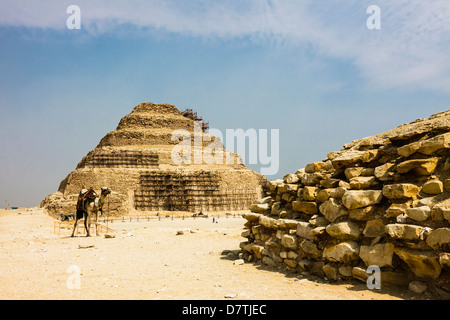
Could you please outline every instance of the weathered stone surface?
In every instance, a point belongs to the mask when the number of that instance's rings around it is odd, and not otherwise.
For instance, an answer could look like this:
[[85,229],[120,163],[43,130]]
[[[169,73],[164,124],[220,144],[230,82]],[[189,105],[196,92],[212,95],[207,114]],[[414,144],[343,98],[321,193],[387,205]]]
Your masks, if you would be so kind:
[[278,266],[276,262],[274,260],[267,256],[264,256],[262,259],[262,263],[270,267],[275,268]]
[[291,259],[285,259],[284,258],[283,263],[286,265],[291,268],[295,268],[297,266],[297,262],[295,260]]
[[405,158],[408,157],[416,152],[420,149],[420,142],[414,142],[398,148],[397,151],[399,155],[405,157]]
[[252,245],[251,248],[251,250],[254,254],[257,259],[262,259],[262,253],[264,249],[264,247],[259,245]]
[[429,181],[424,184],[422,188],[422,191],[425,193],[435,195],[443,193],[444,189],[444,186],[442,182],[438,180],[432,180],[434,181]]
[[363,235],[366,237],[381,237],[385,235],[385,225],[382,219],[374,219],[373,220],[367,221],[365,228],[363,231]]
[[353,278],[354,278],[361,281],[366,282],[369,276],[365,269],[358,267],[354,267],[352,270],[352,274]]
[[426,206],[420,206],[422,207],[410,208],[406,209],[406,216],[410,218],[417,221],[424,221],[428,219],[431,215],[431,211],[430,207]]
[[430,232],[426,240],[427,244],[431,247],[435,249],[439,249],[440,246],[445,246],[450,249],[450,228],[439,228]]
[[294,184],[298,182],[299,181],[299,177],[295,174],[286,174],[283,178],[284,182],[287,184]]
[[320,258],[322,255],[322,251],[317,248],[317,245],[310,241],[306,240],[305,240],[299,244],[300,248],[308,255],[314,259],[320,259]]
[[382,244],[378,244],[371,246],[361,246],[359,254],[361,258],[367,266],[375,265],[381,268],[384,267],[392,267],[392,260],[394,252],[394,245],[391,243],[384,243]]
[[276,229],[277,227],[277,220],[266,216],[261,215],[259,218],[259,224],[267,228]]
[[306,222],[299,222],[297,226],[297,235],[305,239],[313,240],[316,238],[310,234],[313,229],[313,226]]
[[333,165],[336,169],[344,167],[348,167],[362,161],[365,153],[364,151],[352,150],[346,150],[339,155],[335,158],[331,160],[333,164]]
[[442,252],[439,255],[439,262],[442,267],[445,267],[450,268],[450,253]]
[[312,215],[313,214],[317,213],[318,211],[316,202],[304,201],[293,201],[292,204],[292,208],[296,211],[297,211]]
[[427,284],[417,281],[413,281],[409,283],[408,288],[411,291],[415,293],[420,294],[424,293],[427,289],[428,288]]
[[335,199],[331,198],[319,206],[319,210],[330,222],[334,222],[337,218],[347,215],[348,213],[347,209],[342,205]]
[[375,211],[375,206],[368,206],[363,208],[353,209],[349,210],[349,218],[353,220],[356,220],[363,221],[372,219]]
[[328,189],[329,190],[330,190],[329,194],[331,198],[341,199],[344,195],[347,190],[346,188],[342,187],[336,187],[338,188]]
[[396,184],[386,185],[384,186],[382,191],[384,196],[390,199],[403,199],[412,198],[416,197],[420,190],[418,186],[413,184],[404,183],[402,184]]
[[306,186],[317,186],[320,182],[322,180],[330,176],[330,175],[325,174],[317,172],[313,173],[305,173],[303,174],[301,182]]
[[394,251],[402,260],[406,262],[416,277],[423,278],[429,278],[436,279],[440,275],[442,268],[439,262],[439,256],[435,253],[431,251],[423,251],[415,250],[404,248],[395,248]]
[[298,226],[299,221],[290,219],[279,219],[278,221],[277,219],[276,226],[280,229],[297,229],[297,224]]
[[270,209],[270,207],[268,203],[263,203],[265,204],[253,204],[250,206],[250,210],[255,213],[261,213],[268,212]]
[[285,235],[282,236],[281,240],[281,244],[282,246],[290,249],[294,249],[297,248],[298,243],[297,242],[297,237],[298,236],[285,234]]
[[355,209],[364,207],[376,204],[380,202],[382,198],[382,192],[379,190],[347,190],[342,198],[342,202],[344,206],[348,209]]
[[394,173],[394,168],[395,168],[394,164],[390,163],[386,163],[375,168],[374,173],[375,177],[381,181],[385,181],[390,180]]
[[386,211],[385,215],[387,218],[396,217],[402,214],[405,214],[407,209],[410,207],[408,203],[393,203],[395,204],[391,204],[390,206]]
[[359,246],[357,242],[353,241],[349,241],[347,242],[343,242],[331,247],[326,248],[323,252],[323,257],[330,261],[335,262],[348,262],[353,261],[359,259]]
[[420,175],[429,175],[433,174],[436,168],[438,160],[438,158],[430,158],[428,159],[420,159],[408,160],[398,164],[396,168],[397,172],[404,174],[410,172],[408,171],[414,170],[414,172]]
[[308,164],[305,167],[305,172],[308,173],[312,173],[319,172],[321,170],[325,163],[323,162],[316,162]]
[[261,214],[254,213],[248,212],[242,215],[244,219],[245,219],[250,222],[254,222],[258,220],[260,218]]
[[281,202],[274,202],[272,205],[270,214],[275,216],[278,215],[281,208],[282,204]]
[[425,140],[420,143],[420,149],[417,151],[423,154],[430,155],[438,150],[446,148],[450,148],[450,132],[445,133],[432,138]]
[[317,196],[318,188],[314,187],[306,186],[307,187],[303,188],[301,195],[302,199],[308,201],[315,201]]
[[316,198],[318,202],[323,202],[327,201],[330,197],[330,193],[332,189],[321,189],[317,194]]
[[325,226],[329,224],[329,221],[324,217],[320,215],[313,215],[309,221],[308,222],[315,227],[318,227]]
[[350,179],[350,185],[351,189],[358,189],[356,190],[364,189],[368,189],[377,185],[378,184],[378,180],[373,176],[364,177],[362,176],[358,176],[360,177],[355,177]]
[[347,179],[349,180],[355,177],[359,177],[362,173],[364,169],[364,167],[350,167],[345,169],[344,173]]
[[410,240],[418,240],[419,238],[420,233],[422,232],[424,228],[420,226],[407,224],[388,224],[385,228],[386,233],[393,238],[397,239]]
[[330,264],[327,264],[323,266],[323,270],[327,279],[334,280],[338,280],[339,276],[339,274],[338,269]]
[[348,221],[343,222],[335,223],[329,225],[326,227],[326,231],[331,237],[343,240],[348,239],[356,240],[360,236],[361,232],[358,225],[356,223]]
[[446,191],[450,191],[450,179],[446,179],[444,182],[444,187]]

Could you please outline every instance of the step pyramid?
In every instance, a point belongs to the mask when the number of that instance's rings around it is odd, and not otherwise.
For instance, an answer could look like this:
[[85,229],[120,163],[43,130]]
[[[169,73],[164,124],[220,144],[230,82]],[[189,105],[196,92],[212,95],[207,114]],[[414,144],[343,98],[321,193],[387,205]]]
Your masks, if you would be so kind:
[[116,129],[105,135],[94,150],[90,151],[78,164],[75,170],[69,174],[60,184],[58,191],[46,197],[41,204],[49,213],[55,215],[73,213],[79,192],[84,187],[93,187],[95,191],[106,185],[114,191],[108,198],[109,215],[125,215],[143,212],[185,211],[196,213],[200,212],[239,211],[248,209],[250,205],[263,196],[263,188],[267,182],[264,176],[249,169],[243,164],[238,155],[225,149],[221,141],[207,133],[208,124],[201,123],[194,112],[180,112],[175,106],[167,104],[142,103],[134,108],[132,112],[121,119]]

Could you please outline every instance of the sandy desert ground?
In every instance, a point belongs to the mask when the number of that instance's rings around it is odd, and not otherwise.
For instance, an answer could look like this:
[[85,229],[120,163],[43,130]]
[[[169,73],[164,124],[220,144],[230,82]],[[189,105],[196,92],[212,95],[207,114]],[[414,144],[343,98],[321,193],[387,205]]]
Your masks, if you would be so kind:
[[[88,237],[80,235],[71,239],[71,230],[63,229],[59,235],[54,233],[54,219],[37,208],[12,210],[0,210],[0,299],[99,299],[224,300],[275,300],[356,299],[373,300],[419,299],[432,297],[415,295],[407,290],[388,288],[370,291],[363,282],[332,284],[321,279],[305,278],[298,274],[286,273],[249,263],[239,265],[222,254],[223,250],[236,250],[243,239],[241,234],[245,220],[240,217],[221,217],[218,223],[212,223],[212,218],[147,220],[108,223],[115,238],[105,238],[104,235]],[[193,231],[177,235],[179,229],[189,229]]]

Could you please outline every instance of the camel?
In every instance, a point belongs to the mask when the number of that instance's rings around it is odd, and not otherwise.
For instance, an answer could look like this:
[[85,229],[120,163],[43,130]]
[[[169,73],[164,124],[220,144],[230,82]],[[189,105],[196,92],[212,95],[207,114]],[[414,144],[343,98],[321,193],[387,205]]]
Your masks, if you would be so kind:
[[98,211],[102,209],[106,196],[110,194],[111,190],[106,187],[101,188],[101,194],[99,198],[96,193],[92,190],[93,189],[89,190],[84,202],[81,210],[83,214],[81,217],[77,210],[77,213],[73,231],[71,237],[74,237],[74,235],[79,218],[80,219],[84,217],[84,222],[86,233],[86,237],[90,237],[90,218],[95,214],[95,229],[97,237],[98,235]]

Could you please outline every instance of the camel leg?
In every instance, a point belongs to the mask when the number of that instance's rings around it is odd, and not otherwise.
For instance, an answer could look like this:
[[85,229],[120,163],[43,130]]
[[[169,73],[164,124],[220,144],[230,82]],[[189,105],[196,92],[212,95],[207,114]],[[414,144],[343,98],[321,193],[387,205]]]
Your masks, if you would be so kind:
[[100,235],[98,233],[98,212],[96,212],[95,215],[95,224],[96,236]]
[[77,226],[78,220],[78,218],[76,218],[73,231],[71,237],[74,237],[75,231]]
[[86,233],[86,237],[90,237],[90,223],[89,214],[87,213],[85,213],[85,221],[84,221]]

